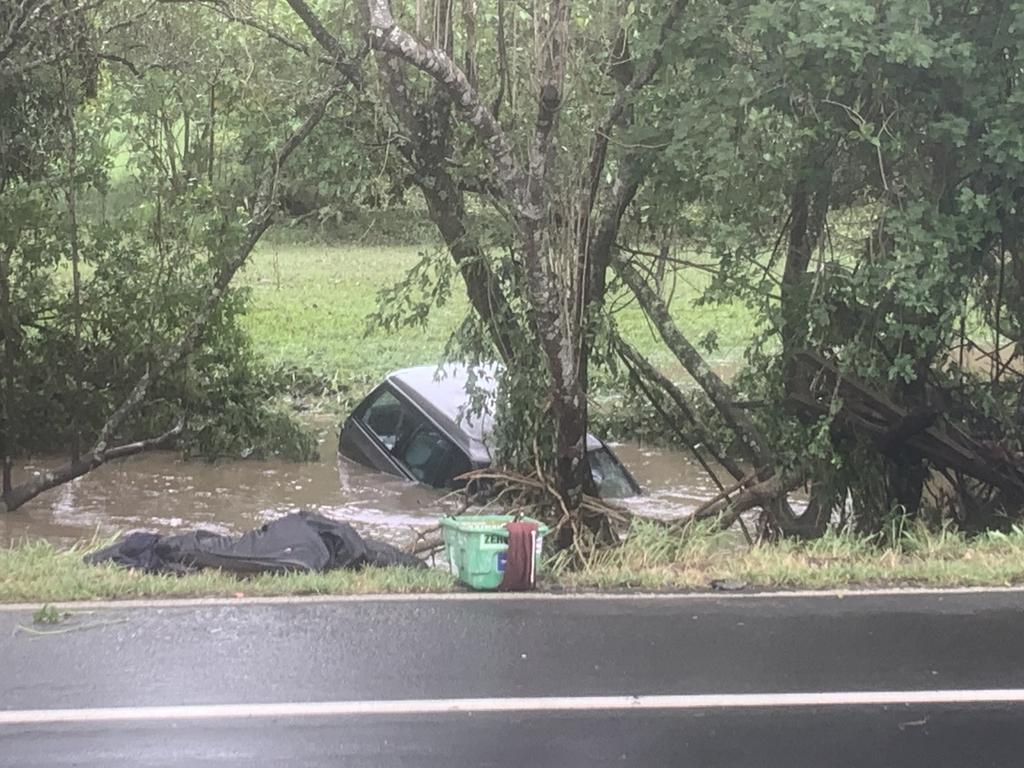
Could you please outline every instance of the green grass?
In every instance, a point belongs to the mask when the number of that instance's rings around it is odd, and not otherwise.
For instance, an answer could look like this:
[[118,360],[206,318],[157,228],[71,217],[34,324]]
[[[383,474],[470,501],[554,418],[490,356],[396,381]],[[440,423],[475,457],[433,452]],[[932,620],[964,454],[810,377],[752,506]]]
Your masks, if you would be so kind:
[[[252,300],[244,321],[259,354],[271,364],[301,371],[333,388],[352,389],[357,396],[391,370],[402,367],[440,362],[447,341],[468,309],[461,283],[454,283],[452,301],[432,312],[425,327],[367,333],[367,319],[377,308],[377,292],[397,282],[418,259],[425,247],[369,247],[309,244],[305,245],[266,243],[260,246],[238,282],[251,289]],[[693,307],[707,277],[701,273],[679,273],[672,308],[680,327],[695,341],[711,331],[717,332],[721,349],[710,359],[725,367],[736,364],[751,333],[751,315],[743,306]],[[677,369],[671,354],[653,333],[640,309],[622,297],[614,304],[624,306],[617,316],[623,334],[662,368],[671,372]]]
[[[735,580],[749,589],[812,589],[831,590],[894,586],[1004,586],[1024,584],[1024,528],[1005,533],[989,533],[970,539],[951,531],[929,532],[919,528],[902,533],[895,545],[881,546],[849,533],[832,533],[819,540],[804,543],[787,541],[752,548],[742,544],[733,533],[711,533],[706,529],[679,535],[659,524],[638,522],[623,546],[599,552],[587,567],[571,570],[556,556],[542,573],[541,588],[574,591],[616,590],[681,591],[708,590],[715,580]],[[143,574],[112,565],[92,566],[82,563],[82,555],[98,542],[63,550],[38,539],[0,551],[0,602],[38,602],[165,597],[210,597],[448,592],[459,588],[450,575],[437,569],[370,568],[356,572],[308,573],[244,578],[213,570],[180,577]]]
[[734,580],[752,589],[833,589],[888,586],[1004,586],[1024,584],[1024,528],[1005,533],[992,532],[970,539],[951,531],[928,532],[922,528],[902,533],[895,545],[881,546],[851,533],[830,533],[821,539],[809,542],[786,541],[750,547],[737,540],[735,533],[712,534],[705,530],[687,534],[671,533],[662,525],[639,522],[624,545],[600,552],[587,567],[574,571],[555,561],[552,580],[569,589],[707,590],[715,580]]
[[243,322],[258,352],[271,364],[302,370],[334,386],[368,386],[395,368],[441,361],[444,345],[465,312],[466,301],[461,297],[433,313],[425,328],[408,329],[394,334],[383,332],[367,333],[367,318],[377,309],[377,292],[395,282],[418,260],[421,249],[410,247],[379,248],[371,247],[267,244],[256,253],[238,283],[250,287],[252,299]]
[[439,592],[451,590],[455,583],[450,575],[437,569],[367,568],[360,571],[339,571],[256,576],[245,578],[215,570],[208,570],[184,576],[173,576],[145,574],[108,564],[99,566],[86,565],[81,558],[96,542],[63,550],[43,540],[34,540],[0,551],[0,602],[41,602],[158,597],[251,596]]

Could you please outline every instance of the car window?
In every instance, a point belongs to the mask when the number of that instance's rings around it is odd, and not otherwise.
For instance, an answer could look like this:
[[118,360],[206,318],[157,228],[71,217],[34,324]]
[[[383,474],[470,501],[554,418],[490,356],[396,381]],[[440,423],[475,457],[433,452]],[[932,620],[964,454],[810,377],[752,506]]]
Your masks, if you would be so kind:
[[636,490],[620,464],[610,453],[607,448],[602,448],[588,452],[588,456],[592,477],[600,498],[623,498],[635,495]]
[[391,392],[385,389],[371,402],[362,415],[361,420],[366,427],[375,434],[389,451],[393,450],[398,443],[412,431],[414,425],[412,417],[407,407]]
[[468,470],[470,466],[465,454],[435,427],[430,424],[423,424],[404,444],[400,444],[395,456],[403,462],[416,479],[435,487],[443,487],[451,484],[454,477]]

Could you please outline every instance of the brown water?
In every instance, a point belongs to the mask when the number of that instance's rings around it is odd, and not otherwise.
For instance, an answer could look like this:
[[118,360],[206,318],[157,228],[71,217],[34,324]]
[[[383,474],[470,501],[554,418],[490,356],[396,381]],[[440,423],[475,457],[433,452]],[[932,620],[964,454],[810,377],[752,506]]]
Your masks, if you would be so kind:
[[[321,446],[322,461],[313,463],[243,460],[208,462],[185,462],[172,452],[155,452],[114,462],[36,499],[12,514],[0,515],[0,545],[38,536],[62,544],[98,536],[106,537],[136,528],[165,532],[200,527],[223,533],[241,532],[302,508],[352,523],[359,531],[401,543],[415,537],[414,530],[431,527],[453,502],[444,500],[442,493],[335,458],[336,435],[330,435]],[[645,496],[625,503],[632,512],[661,517],[683,516],[716,492],[711,480],[688,454],[625,443],[613,448],[644,489]],[[59,463],[59,459],[33,461],[18,468],[20,477],[43,471]]]

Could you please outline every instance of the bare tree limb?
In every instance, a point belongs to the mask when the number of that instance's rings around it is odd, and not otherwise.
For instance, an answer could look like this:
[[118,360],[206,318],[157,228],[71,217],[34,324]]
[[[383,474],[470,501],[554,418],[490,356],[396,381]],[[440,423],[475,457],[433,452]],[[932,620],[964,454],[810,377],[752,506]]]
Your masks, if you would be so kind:
[[361,86],[362,78],[360,71],[351,63],[354,59],[348,55],[341,43],[333,34],[329,32],[318,17],[304,0],[287,0],[288,4],[304,23],[317,42],[331,55],[334,65],[352,84]]
[[5,492],[0,507],[0,513],[13,511],[44,492],[83,476],[108,461],[123,458],[146,451],[164,447],[182,432],[185,420],[179,420],[174,427],[159,436],[114,447],[106,451],[103,456],[90,452],[55,469],[42,474]]
[[[656,369],[654,365],[629,344],[619,338],[615,346],[616,350],[629,367],[633,368],[641,379],[653,382],[666,393],[690,424],[687,437],[687,441],[700,462],[704,464],[697,447],[703,445],[717,463],[724,467],[735,480],[741,480],[746,474],[735,461],[724,452],[716,448],[709,432],[699,420],[684,395],[673,382]],[[705,464],[705,469],[713,479],[715,474]]]
[[372,47],[404,61],[429,75],[441,85],[459,108],[465,120],[476,133],[491,157],[499,184],[516,211],[518,218],[536,221],[541,216],[540,211],[529,206],[526,178],[516,160],[513,147],[502,128],[465,75],[443,51],[422,44],[396,24],[386,0],[369,0],[369,20]]
[[744,411],[733,404],[732,392],[722,379],[710,368],[697,349],[680,331],[662,299],[640,274],[632,264],[617,253],[612,260],[615,270],[635,295],[642,308],[657,329],[663,340],[687,371],[704,391],[728,424],[739,437],[745,456],[754,465],[760,467],[771,464],[766,443],[754,423]]
[[569,3],[564,0],[550,0],[547,22],[539,43],[542,52],[539,73],[540,86],[533,138],[529,154],[529,182],[532,204],[539,208],[546,191],[547,175],[553,159],[554,147],[551,138],[555,130],[561,105],[565,70],[565,55],[567,47]]

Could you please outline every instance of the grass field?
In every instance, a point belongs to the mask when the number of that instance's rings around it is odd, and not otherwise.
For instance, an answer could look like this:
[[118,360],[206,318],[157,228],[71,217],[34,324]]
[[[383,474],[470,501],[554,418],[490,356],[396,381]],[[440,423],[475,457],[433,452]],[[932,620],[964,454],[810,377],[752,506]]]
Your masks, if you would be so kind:
[[377,307],[377,292],[397,281],[418,259],[418,249],[410,247],[377,248],[371,247],[303,245],[276,246],[271,244],[260,247],[238,282],[251,289],[251,302],[243,322],[256,348],[268,363],[300,369],[335,385],[367,386],[392,369],[440,360],[445,343],[465,312],[465,301],[457,301],[435,312],[425,328],[406,330],[400,333],[367,333],[367,320]]
[[[343,245],[281,245],[266,243],[260,246],[238,282],[251,289],[252,300],[244,321],[258,352],[270,363],[304,371],[336,386],[365,389],[387,372],[400,367],[440,362],[446,341],[466,312],[467,304],[460,282],[453,285],[453,300],[432,313],[425,327],[404,329],[392,334],[380,331],[367,333],[367,319],[377,307],[377,292],[395,283],[418,260],[421,247],[366,247]],[[713,330],[718,334],[720,349],[710,360],[724,366],[735,364],[751,334],[750,315],[743,306],[693,307],[693,302],[705,283],[702,274],[679,273],[672,308],[681,328],[695,341]],[[652,333],[640,309],[622,299],[623,309],[617,315],[622,333],[665,370],[676,370],[671,354]]]

